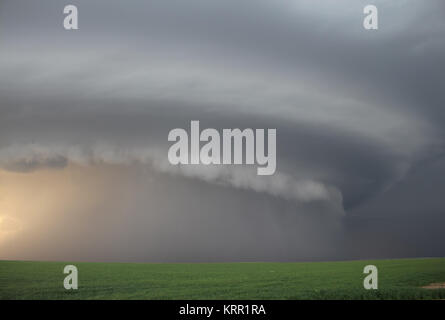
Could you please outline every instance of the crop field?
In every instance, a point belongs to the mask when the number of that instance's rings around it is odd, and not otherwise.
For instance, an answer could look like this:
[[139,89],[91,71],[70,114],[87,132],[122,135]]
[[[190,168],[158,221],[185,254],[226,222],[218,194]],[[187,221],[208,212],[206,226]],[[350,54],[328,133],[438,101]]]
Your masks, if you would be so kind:
[[[373,299],[445,299],[445,290],[437,284],[431,289],[421,288],[433,284],[445,283],[445,258],[329,262],[287,263],[196,263],[192,264],[120,263],[52,262],[0,261],[0,299],[200,299]],[[67,274],[63,274],[64,265],[74,264],[78,270],[78,290],[66,290],[62,283]],[[365,265],[375,265],[378,269],[378,290],[364,290],[363,281],[366,276],[363,272]]]

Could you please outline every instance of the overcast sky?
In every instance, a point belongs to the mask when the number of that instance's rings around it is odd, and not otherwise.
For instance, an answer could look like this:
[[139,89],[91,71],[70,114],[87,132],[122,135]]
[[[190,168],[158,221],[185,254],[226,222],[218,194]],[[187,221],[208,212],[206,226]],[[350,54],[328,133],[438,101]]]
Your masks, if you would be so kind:
[[[363,29],[363,9],[369,1],[276,0],[231,0],[69,1],[39,1],[1,0],[0,5],[0,259],[17,259],[168,262],[201,261],[284,261],[445,256],[445,125],[445,3],[441,0],[420,1],[412,0],[372,1],[379,9],[379,30]],[[168,132],[174,128],[189,128],[191,120],[199,120],[202,128],[277,128],[277,173],[272,176],[257,176],[253,166],[172,166],[167,162]],[[78,5],[80,29],[68,31],[63,28],[63,7],[68,4]]]

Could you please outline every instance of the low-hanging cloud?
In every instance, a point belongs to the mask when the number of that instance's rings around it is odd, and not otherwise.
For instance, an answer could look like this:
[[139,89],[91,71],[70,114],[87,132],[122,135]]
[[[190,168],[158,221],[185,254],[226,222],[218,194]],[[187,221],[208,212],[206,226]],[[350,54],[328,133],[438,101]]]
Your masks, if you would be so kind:
[[206,182],[264,193],[291,201],[300,202],[323,201],[331,202],[337,210],[332,211],[337,214],[342,212],[342,198],[341,193],[337,188],[312,180],[297,180],[289,174],[281,173],[266,177],[256,175],[255,170],[246,166],[236,165],[225,166],[217,165],[172,165],[167,161],[166,152],[152,148],[129,149],[124,147],[113,147],[109,145],[96,145],[85,148],[32,145],[12,146],[0,149],[0,165],[5,171],[28,172],[40,169],[59,169],[65,167],[70,162],[79,165],[95,165],[99,164],[128,165],[136,164],[149,165],[160,172],[171,174],[178,174],[186,177],[199,179]]

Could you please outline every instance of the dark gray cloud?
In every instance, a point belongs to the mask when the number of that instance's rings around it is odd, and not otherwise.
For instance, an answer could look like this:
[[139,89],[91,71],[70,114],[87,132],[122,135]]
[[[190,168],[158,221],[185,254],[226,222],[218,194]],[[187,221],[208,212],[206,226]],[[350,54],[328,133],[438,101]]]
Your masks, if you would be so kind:
[[66,167],[68,161],[65,157],[58,155],[47,157],[47,155],[40,156],[35,154],[34,153],[31,157],[27,158],[18,158],[18,160],[15,156],[12,162],[8,162],[4,163],[2,167],[8,171],[25,172],[29,172],[40,169],[46,168],[50,168],[54,169]]
[[[3,1],[0,5],[0,30],[3,44],[0,59],[0,165],[4,170],[26,172],[78,166],[100,181],[109,181],[98,196],[96,206],[67,209],[63,216],[51,215],[52,223],[34,228],[34,236],[52,230],[38,251],[28,237],[17,238],[5,257],[61,258],[150,261],[181,261],[338,259],[368,257],[443,255],[445,248],[437,226],[445,225],[440,198],[441,182],[434,178],[444,173],[440,160],[444,150],[443,69],[445,62],[445,26],[442,1],[376,1],[380,14],[380,30],[371,32],[362,29],[362,11],[367,1],[223,1],[151,1],[146,3],[113,1],[73,1],[79,8],[79,31],[63,30],[63,3],[48,1]],[[242,166],[220,171],[201,167],[177,171],[166,164],[168,130],[189,126],[191,120],[200,120],[202,127],[229,128],[277,128],[278,173],[268,180],[252,176]],[[108,221],[102,225],[84,225],[92,215]],[[65,237],[58,228],[69,220],[71,234]],[[315,186],[326,197],[305,196]],[[111,165],[117,173],[101,169]],[[85,201],[80,194],[75,202]]]

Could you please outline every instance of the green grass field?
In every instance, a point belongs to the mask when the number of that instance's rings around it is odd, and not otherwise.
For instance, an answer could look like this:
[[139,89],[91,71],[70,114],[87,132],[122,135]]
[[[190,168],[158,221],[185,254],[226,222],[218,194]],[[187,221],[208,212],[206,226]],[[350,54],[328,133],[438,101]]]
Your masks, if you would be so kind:
[[[445,282],[445,258],[413,259],[334,262],[290,263],[224,263],[178,264],[95,263],[0,261],[0,299],[445,299],[445,289],[428,290],[419,287],[437,282]],[[369,264],[377,265],[379,274],[379,290],[363,290],[363,267]],[[79,274],[79,290],[65,290],[63,286],[63,267],[68,264],[73,264],[77,266]]]

